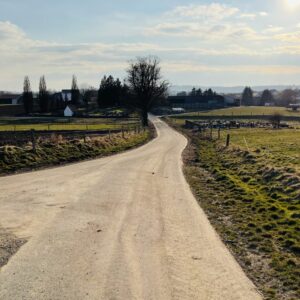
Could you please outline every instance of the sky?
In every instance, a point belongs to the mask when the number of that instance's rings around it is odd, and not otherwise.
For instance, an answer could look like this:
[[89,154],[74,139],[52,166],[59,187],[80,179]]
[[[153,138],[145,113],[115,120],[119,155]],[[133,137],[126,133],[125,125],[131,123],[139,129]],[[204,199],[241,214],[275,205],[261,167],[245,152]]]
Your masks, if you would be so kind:
[[126,76],[126,69],[130,61],[138,57],[151,55],[159,57],[164,77],[173,85],[219,86],[270,85],[280,84],[293,85],[300,85],[300,0],[270,0],[232,1],[218,0],[214,1],[144,0],[113,0],[109,1],[95,0],[0,0],[0,90],[21,91],[25,74],[30,77],[32,89],[37,90],[40,75],[45,75],[49,89],[56,90],[70,87],[73,73],[77,76],[79,85],[83,87],[89,85],[97,87],[103,75],[109,74],[122,79]]

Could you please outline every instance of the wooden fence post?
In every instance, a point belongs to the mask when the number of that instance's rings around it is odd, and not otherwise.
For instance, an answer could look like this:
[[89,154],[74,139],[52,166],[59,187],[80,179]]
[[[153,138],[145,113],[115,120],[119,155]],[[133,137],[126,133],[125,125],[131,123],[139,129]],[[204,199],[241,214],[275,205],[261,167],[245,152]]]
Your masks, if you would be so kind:
[[35,131],[36,130],[32,129],[31,129],[30,133],[31,131],[31,136],[32,148],[33,152],[36,152],[36,142],[35,135]]
[[110,128],[108,134],[109,132],[109,139],[111,139],[111,131]]
[[221,130],[219,126],[218,131],[218,140],[220,140],[220,132]]
[[122,134],[122,138],[124,138],[124,128],[122,124],[122,130],[121,128]]
[[229,147],[230,143],[230,134],[227,134],[226,143],[226,147]]

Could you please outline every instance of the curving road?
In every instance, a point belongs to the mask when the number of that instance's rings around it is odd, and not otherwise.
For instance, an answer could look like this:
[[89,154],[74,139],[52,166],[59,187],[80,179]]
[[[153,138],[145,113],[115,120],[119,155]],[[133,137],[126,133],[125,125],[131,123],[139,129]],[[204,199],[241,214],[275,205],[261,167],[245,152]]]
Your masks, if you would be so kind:
[[185,138],[157,119],[152,119],[159,133],[156,139],[141,148],[115,156],[32,173],[0,178],[0,226],[7,228],[18,236],[30,239],[0,272],[0,300],[51,299],[125,299],[206,299],[237,299],[250,300],[261,299],[254,286],[244,273],[233,257],[222,243],[194,198],[183,176],[181,168],[181,154],[187,143]]

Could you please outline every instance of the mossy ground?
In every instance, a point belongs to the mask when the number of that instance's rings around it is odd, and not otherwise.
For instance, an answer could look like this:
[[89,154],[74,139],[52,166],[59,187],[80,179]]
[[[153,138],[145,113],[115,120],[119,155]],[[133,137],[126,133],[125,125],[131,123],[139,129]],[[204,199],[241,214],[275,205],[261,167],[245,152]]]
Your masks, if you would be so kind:
[[[189,131],[178,125],[177,129],[184,132],[190,138],[190,144],[185,152],[185,174],[201,206],[205,211],[218,232],[228,247],[235,255],[249,276],[263,293],[266,299],[300,299],[300,192],[299,153],[300,147],[299,132],[266,130],[260,131],[250,129],[232,132],[232,147],[225,148],[223,138],[219,141],[209,139],[202,134]],[[249,142],[245,146],[244,135]]]
[[40,168],[50,166],[64,164],[77,161],[104,156],[127,150],[136,147],[145,143],[153,137],[153,130],[145,130],[144,132],[138,133],[125,133],[124,137],[120,134],[112,134],[109,139],[109,136],[92,138],[87,137],[84,142],[84,139],[65,140],[60,136],[54,135],[50,140],[42,141],[36,145],[36,151],[33,151],[32,146],[30,143],[21,147],[7,145],[0,148],[0,175],[4,175],[12,173]]

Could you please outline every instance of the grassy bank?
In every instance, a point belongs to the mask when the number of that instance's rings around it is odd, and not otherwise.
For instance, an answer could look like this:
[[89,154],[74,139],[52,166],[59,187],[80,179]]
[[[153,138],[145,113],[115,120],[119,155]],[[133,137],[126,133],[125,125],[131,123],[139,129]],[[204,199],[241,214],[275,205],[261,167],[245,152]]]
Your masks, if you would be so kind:
[[112,134],[111,137],[107,136],[88,138],[84,139],[65,140],[60,136],[52,136],[51,139],[43,141],[37,145],[36,150],[34,152],[30,143],[22,147],[20,147],[7,145],[0,148],[0,175],[4,175],[22,171],[63,164],[92,158],[96,158],[120,152],[142,145],[151,139],[154,135],[154,129],[152,128],[148,130],[138,133],[131,132],[125,133],[124,137],[120,134]]
[[300,299],[300,188],[299,151],[300,147],[299,130],[246,129],[230,131],[232,144],[228,149],[223,146],[227,132],[223,133],[220,141],[208,139],[201,134],[187,130],[173,122],[174,126],[189,137],[190,143],[184,155],[186,177],[194,192],[201,206],[209,216],[210,220],[228,247],[235,255],[249,276],[263,293],[267,299]]

